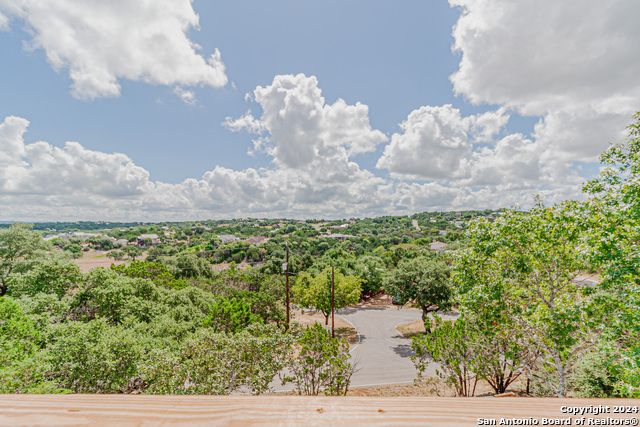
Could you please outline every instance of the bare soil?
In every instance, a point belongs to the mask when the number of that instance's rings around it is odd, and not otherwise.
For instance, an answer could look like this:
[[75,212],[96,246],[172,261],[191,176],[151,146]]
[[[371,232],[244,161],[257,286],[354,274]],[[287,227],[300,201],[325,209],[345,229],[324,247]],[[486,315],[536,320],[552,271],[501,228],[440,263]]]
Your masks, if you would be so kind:
[[95,251],[91,250],[83,253],[83,257],[73,260],[80,268],[83,273],[88,273],[92,269],[98,267],[109,268],[113,264],[117,265],[124,264],[128,264],[131,260],[123,260],[115,261],[112,259],[107,257],[108,251]]
[[384,306],[392,306],[392,297],[389,295],[381,293],[373,296],[365,301],[361,302],[356,306],[360,307]]
[[[347,392],[347,396],[380,397],[406,397],[410,396],[421,397],[456,397],[455,391],[449,387],[439,377],[431,377],[422,382],[371,387],[360,387],[352,388]],[[533,397],[526,394],[526,379],[520,378],[511,384],[506,393],[497,396],[494,391],[485,380],[478,381],[474,396],[477,397],[489,396],[504,397]]]
[[403,335],[408,338],[419,335],[424,335],[426,332],[423,322],[419,320],[414,322],[399,325],[396,329]]
[[[337,315],[336,314],[335,322],[336,337],[346,339],[350,345],[354,345],[357,341],[357,332],[350,324]],[[291,313],[291,322],[298,322],[303,325],[310,325],[314,323],[318,323],[325,324],[325,318],[323,314],[318,312],[304,310],[302,311],[295,311]],[[329,327],[331,324],[331,317],[329,317]]]

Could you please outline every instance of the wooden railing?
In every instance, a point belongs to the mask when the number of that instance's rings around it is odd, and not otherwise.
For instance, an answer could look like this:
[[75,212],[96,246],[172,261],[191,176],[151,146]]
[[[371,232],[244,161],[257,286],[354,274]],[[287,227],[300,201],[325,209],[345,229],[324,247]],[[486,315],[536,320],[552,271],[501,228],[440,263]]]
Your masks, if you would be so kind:
[[[569,399],[499,398],[454,398],[398,397],[392,398],[271,396],[203,396],[91,395],[1,395],[0,400],[0,426],[122,426],[188,425],[271,426],[275,425],[336,426],[465,426],[488,425],[493,419],[498,426],[501,420],[522,420],[529,423],[520,425],[544,425],[543,419],[570,420],[572,425],[589,425],[589,418],[601,420],[614,419],[628,419],[631,426],[640,417],[638,413],[614,413],[615,406],[634,407],[640,405],[639,400]],[[579,408],[597,408],[608,407],[610,412],[594,415],[593,411],[580,415],[563,412],[562,407]]]

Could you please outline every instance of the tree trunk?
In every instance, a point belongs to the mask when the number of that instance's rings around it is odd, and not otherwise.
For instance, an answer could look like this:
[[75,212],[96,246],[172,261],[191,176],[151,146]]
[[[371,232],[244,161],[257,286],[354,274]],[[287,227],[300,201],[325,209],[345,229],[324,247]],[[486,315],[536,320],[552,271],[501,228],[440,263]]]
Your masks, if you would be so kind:
[[421,304],[422,314],[422,320],[427,334],[431,333],[430,325],[431,327],[430,321],[428,317],[428,313],[429,313],[426,306],[422,305]]

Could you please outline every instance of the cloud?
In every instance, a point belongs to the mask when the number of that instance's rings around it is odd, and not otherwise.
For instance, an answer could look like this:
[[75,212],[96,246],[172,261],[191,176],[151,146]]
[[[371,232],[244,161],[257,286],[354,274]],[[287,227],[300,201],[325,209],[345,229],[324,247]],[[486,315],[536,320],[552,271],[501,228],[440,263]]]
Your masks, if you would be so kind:
[[29,124],[27,120],[12,116],[6,118],[0,126],[0,164],[4,172],[0,177],[0,192],[5,195],[72,196],[80,194],[108,198],[127,197],[141,195],[148,187],[148,172],[135,164],[124,154],[108,154],[96,151],[88,150],[76,142],[67,142],[62,149],[41,141],[25,145],[23,138]]
[[360,103],[349,105],[341,99],[330,105],[326,104],[316,78],[300,75],[280,75],[275,77],[271,85],[256,88],[254,92],[255,101],[261,106],[263,113],[259,119],[255,119],[249,112],[237,120],[227,119],[224,124],[229,129],[235,131],[243,129],[260,134],[268,132],[273,146],[271,151],[277,163],[283,167],[296,168],[307,167],[319,157],[332,157],[338,148],[346,148],[347,156],[374,151],[378,144],[387,141],[387,137],[378,130],[373,130],[370,125],[367,106]]
[[[504,128],[509,118],[504,109],[463,117],[459,110],[449,105],[439,106],[424,106],[410,113],[405,121],[400,124],[401,132],[393,134],[389,143],[376,164],[376,168],[389,170],[391,177],[401,182],[396,183],[396,197],[400,205],[413,209],[427,203],[452,207],[485,207],[527,205],[531,203],[533,195],[540,194],[553,201],[579,197],[579,185],[583,182],[572,162],[555,156],[552,142],[540,136],[533,140],[520,133],[504,134]],[[401,181],[407,180],[419,181],[410,185]]]
[[7,16],[1,13],[0,14],[0,31],[7,31],[9,28],[9,20]]
[[268,130],[261,121],[254,118],[250,110],[243,115],[239,118],[234,120],[234,119],[230,117],[226,117],[225,121],[222,124],[224,127],[233,132],[238,132],[244,130],[250,133],[259,135],[263,133]]
[[238,217],[269,217],[326,218],[407,214],[427,210],[473,209],[532,204],[534,194],[540,194],[546,202],[554,202],[577,197],[581,179],[570,162],[553,156],[541,122],[535,140],[518,133],[506,134],[504,129],[510,117],[503,108],[465,117],[452,105],[422,107],[410,113],[384,149],[376,167],[390,170],[390,178],[381,177],[361,167],[353,158],[357,153],[373,150],[388,138],[370,126],[367,107],[362,104],[348,105],[342,100],[326,105],[314,76],[276,76],[271,86],[255,88],[256,101],[263,110],[257,119],[250,111],[237,119],[227,118],[223,125],[232,131],[246,131],[259,135],[254,141],[255,148],[274,158],[269,167],[234,170],[218,165],[203,174],[177,183],[165,183],[151,180],[149,173],[124,154],[89,150],[77,142],[67,142],[62,149],[42,141],[24,143],[28,120],[8,116],[0,126],[0,217],[28,220],[75,220],[79,219],[156,221]]
[[176,94],[181,100],[187,104],[192,106],[197,104],[197,100],[194,92],[180,87],[176,87],[175,89],[174,87],[174,94]]
[[536,139],[553,142],[553,156],[584,161],[595,161],[597,155],[606,149],[608,141],[619,141],[624,135],[623,129],[640,103],[640,62],[636,53],[640,38],[640,29],[635,18],[640,12],[640,3],[629,0],[614,0],[610,1],[588,0],[580,3],[549,0],[524,0],[515,2],[508,0],[450,0],[450,5],[459,7],[462,13],[452,32],[455,39],[454,50],[462,54],[458,71],[451,76],[455,92],[467,98],[474,104],[496,104],[526,115],[543,117],[536,127]]
[[189,178],[178,184],[164,183],[150,180],[148,171],[138,166],[126,155],[118,153],[110,154],[87,149],[77,142],[67,142],[62,149],[42,141],[25,143],[24,138],[29,122],[22,118],[8,116],[0,126],[0,217],[35,220],[84,218],[89,219],[126,219],[149,220],[246,216],[339,216],[346,212],[350,214],[389,209],[391,189],[384,181],[349,160],[346,148],[339,146],[334,148],[330,157],[315,156],[308,168],[296,169],[277,166],[272,169],[247,169],[238,171],[218,166],[207,172],[200,178]]
[[538,177],[537,168],[538,150],[531,141],[520,134],[513,134],[500,139],[494,140],[510,119],[503,109],[465,117],[461,115],[460,110],[449,105],[440,106],[424,106],[411,112],[405,121],[400,124],[401,133],[394,133],[376,165],[380,169],[388,169],[393,177],[399,179],[424,180],[434,180],[446,183],[469,186],[494,185],[515,179],[534,179]]
[[186,86],[207,85],[213,87],[222,87],[227,83],[224,64],[218,49],[206,58],[199,53],[200,47],[189,39],[186,34],[190,29],[198,27],[198,16],[194,11],[189,0],[159,0],[155,1],[133,0],[103,1],[98,0],[79,2],[68,0],[5,0],[0,5],[0,29],[7,27],[6,16],[24,20],[33,37],[30,43],[32,49],[43,49],[49,62],[56,70],[67,69],[72,80],[72,93],[74,97],[87,100],[103,97],[117,97],[120,93],[119,78],[159,85],[175,85]]

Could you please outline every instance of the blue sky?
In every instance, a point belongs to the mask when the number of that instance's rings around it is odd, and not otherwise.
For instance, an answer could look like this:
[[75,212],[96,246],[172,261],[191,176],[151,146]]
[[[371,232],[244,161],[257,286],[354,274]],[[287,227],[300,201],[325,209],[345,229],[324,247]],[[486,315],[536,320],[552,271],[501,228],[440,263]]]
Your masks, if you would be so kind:
[[624,128],[640,104],[639,28],[630,17],[640,12],[638,3],[631,0],[564,2],[488,0],[412,1],[155,1],[73,2],[69,0],[5,0],[0,5],[0,219],[23,221],[66,220],[179,220],[239,217],[357,217],[439,210],[528,206],[536,193],[549,203],[580,197],[579,184],[599,171],[597,157],[608,145],[625,137]]

